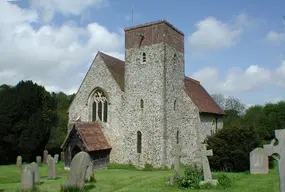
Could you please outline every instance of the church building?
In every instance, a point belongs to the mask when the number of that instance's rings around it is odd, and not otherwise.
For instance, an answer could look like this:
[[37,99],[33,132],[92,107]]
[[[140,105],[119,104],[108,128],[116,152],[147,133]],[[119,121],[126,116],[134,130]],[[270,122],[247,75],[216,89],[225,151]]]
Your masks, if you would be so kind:
[[125,62],[104,53],[98,52],[81,84],[69,109],[69,130],[62,147],[65,154],[65,167],[70,166],[70,161],[78,151],[87,151],[99,167],[104,166],[109,162],[126,164],[131,163],[138,167],[144,167],[147,163],[156,167],[172,167],[176,143],[181,145],[182,163],[191,163],[199,160],[195,158],[195,152],[199,149],[199,145],[205,138],[223,127],[223,120],[224,112],[198,81],[186,76],[184,69],[184,34],[168,22],[163,20],[131,27],[125,29]]

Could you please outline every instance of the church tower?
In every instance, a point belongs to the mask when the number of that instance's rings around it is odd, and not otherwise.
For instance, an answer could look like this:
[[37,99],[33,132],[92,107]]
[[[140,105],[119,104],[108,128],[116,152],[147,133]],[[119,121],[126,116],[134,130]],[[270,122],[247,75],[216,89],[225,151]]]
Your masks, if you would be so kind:
[[124,123],[123,125],[126,132],[125,140],[126,160],[138,166],[143,166],[150,163],[156,167],[171,166],[170,152],[175,144],[180,141],[179,129],[181,122],[178,111],[183,102],[184,84],[184,34],[165,20],[153,22],[125,29],[125,70]]

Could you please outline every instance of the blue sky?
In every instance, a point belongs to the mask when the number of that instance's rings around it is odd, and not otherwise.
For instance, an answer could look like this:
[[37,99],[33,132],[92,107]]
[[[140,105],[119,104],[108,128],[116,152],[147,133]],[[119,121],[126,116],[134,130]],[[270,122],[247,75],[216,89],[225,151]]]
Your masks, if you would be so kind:
[[[122,59],[124,58],[124,38],[123,29],[129,26],[162,19],[166,19],[185,34],[185,74],[201,81],[202,85],[211,93],[221,93],[225,95],[239,97],[246,105],[261,104],[268,102],[275,102],[285,98],[285,48],[284,12],[285,2],[277,0],[273,2],[263,0],[245,1],[228,1],[224,0],[208,1],[203,0],[197,1],[137,1],[123,0],[119,1],[105,0],[71,1],[67,0],[20,0],[12,2],[0,2],[0,83],[14,84],[23,79],[31,79],[45,86],[49,91],[57,91],[61,90],[70,93],[75,92],[79,86],[81,81],[98,50],[100,50]],[[133,23],[131,18],[133,9]]]

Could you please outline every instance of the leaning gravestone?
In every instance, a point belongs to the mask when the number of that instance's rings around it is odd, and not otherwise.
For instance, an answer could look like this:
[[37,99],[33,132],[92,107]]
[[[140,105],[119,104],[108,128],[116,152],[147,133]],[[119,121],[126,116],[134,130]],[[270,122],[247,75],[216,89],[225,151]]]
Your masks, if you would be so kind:
[[268,156],[265,156],[263,148],[257,148],[250,152],[250,173],[253,174],[268,174]]
[[77,153],[72,160],[70,170],[67,181],[65,183],[65,187],[78,187],[82,189],[84,186],[84,182],[86,174],[86,172],[90,164],[91,159],[88,153],[82,151],[82,152]]
[[18,156],[16,160],[16,166],[19,168],[23,167],[22,166],[22,157],[20,156]]
[[269,145],[264,145],[264,151],[266,156],[271,156],[274,154],[279,154],[280,158],[274,157],[274,158],[278,160],[279,177],[280,191],[281,192],[285,192],[285,149],[285,129],[281,129],[279,130],[275,130],[275,136],[278,140],[278,145],[274,145],[274,144],[276,141],[274,138]]
[[210,168],[209,162],[207,156],[212,156],[213,154],[212,148],[211,150],[207,150],[206,148],[206,144],[201,144],[201,148],[200,151],[196,152],[196,156],[202,158],[203,171],[204,177],[204,181],[201,182],[201,184],[207,183],[211,183],[211,184],[215,185],[217,184],[217,180],[213,180],[212,178],[212,174]]
[[89,181],[88,182],[90,181],[93,176],[94,178],[94,166],[92,161],[90,161],[89,165],[86,171],[85,181]]
[[37,156],[36,159],[36,161],[39,167],[41,164],[41,156]]
[[43,163],[47,163],[47,161],[48,151],[46,150],[44,150],[43,155]]
[[64,152],[61,152],[60,155],[60,159],[63,163],[64,159]]
[[58,153],[57,155],[56,153],[54,156],[55,163],[58,163],[59,157]]
[[39,183],[40,181],[39,168],[37,163],[33,162],[32,162],[30,166],[31,166],[32,170],[32,171],[34,174],[34,181],[35,183]]
[[34,187],[34,174],[30,165],[26,165],[23,170],[22,172],[21,179],[21,188],[22,190],[26,190],[33,189]]
[[51,157],[48,158],[48,164],[47,162],[48,166],[48,179],[55,179],[56,177],[56,169],[55,160]]

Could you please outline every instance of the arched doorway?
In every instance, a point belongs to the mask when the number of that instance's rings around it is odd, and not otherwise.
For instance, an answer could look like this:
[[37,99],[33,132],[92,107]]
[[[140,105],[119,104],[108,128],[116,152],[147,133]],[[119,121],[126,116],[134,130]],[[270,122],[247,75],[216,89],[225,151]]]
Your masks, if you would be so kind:
[[71,154],[71,161],[75,155],[80,152],[81,152],[81,149],[77,146],[76,146],[72,149]]

